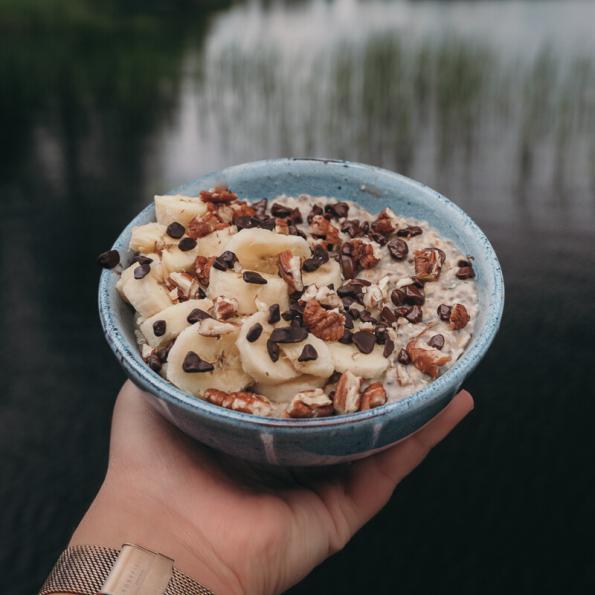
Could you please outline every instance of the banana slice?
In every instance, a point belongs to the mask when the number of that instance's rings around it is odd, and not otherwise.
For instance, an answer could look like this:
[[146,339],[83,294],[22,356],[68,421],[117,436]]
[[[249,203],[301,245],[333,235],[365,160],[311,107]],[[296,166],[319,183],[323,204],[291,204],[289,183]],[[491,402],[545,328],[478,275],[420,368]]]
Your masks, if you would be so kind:
[[163,243],[165,238],[169,238],[165,234],[166,230],[165,226],[158,223],[150,223],[140,226],[136,226],[132,228],[131,237],[129,247],[132,251],[144,253],[156,252],[158,243]]
[[254,388],[256,392],[265,396],[272,401],[281,403],[290,401],[297,393],[314,388],[321,388],[325,383],[327,379],[317,376],[301,375],[296,378],[285,383],[277,385],[273,385],[261,383],[256,384]]
[[256,301],[269,305],[278,303],[282,311],[286,310],[289,305],[287,284],[279,277],[275,275],[261,274],[268,281],[264,285],[243,282],[242,274],[234,271],[220,271],[212,266],[209,279],[208,296],[213,299],[219,296],[234,297],[238,302],[238,311],[239,315],[253,314],[257,309]]
[[187,272],[192,270],[196,257],[199,253],[198,245],[194,248],[187,251],[183,251],[178,248],[176,244],[175,246],[170,246],[163,250],[162,255],[162,263],[164,278],[167,278],[171,272]]
[[160,284],[162,277],[162,269],[160,260],[158,255],[150,253],[146,256],[154,260],[150,263],[150,271],[143,279],[138,279],[134,278],[134,270],[141,265],[134,263],[122,272],[120,278],[116,284],[116,288],[124,300],[132,305],[139,314],[145,318],[150,317],[173,304],[164,286]]
[[177,222],[186,227],[194,217],[198,217],[206,213],[207,209],[207,205],[197,197],[193,197],[181,195],[156,195],[154,198],[155,202],[156,216],[157,222],[162,225],[166,226],[173,222]]
[[[207,312],[212,305],[211,300],[205,299],[198,300],[192,299],[168,307],[147,319],[140,326],[140,330],[151,347],[158,347],[167,343],[178,335],[187,327],[191,324],[187,320],[188,314],[197,308]],[[165,331],[159,336],[155,335],[154,328],[154,324],[159,321],[165,322]]]
[[350,344],[346,345],[338,342],[328,342],[326,345],[330,352],[334,364],[335,370],[342,373],[348,371],[357,376],[365,378],[375,378],[383,374],[388,366],[388,359],[383,356],[383,346],[376,345],[370,354],[364,354],[359,351],[356,346]]
[[[258,312],[244,320],[236,343],[240,356],[243,370],[258,382],[274,385],[284,383],[300,375],[300,374],[293,366],[282,352],[277,362],[273,362],[268,353],[266,344],[273,328],[267,321],[267,314],[263,312]],[[247,333],[256,323],[260,323],[263,329],[258,339],[253,342],[249,342],[246,337]]]
[[228,249],[227,246],[232,236],[237,233],[237,227],[234,225],[213,232],[203,237],[198,239],[197,254],[205,257],[218,256],[223,252]]
[[277,255],[286,250],[290,250],[294,256],[300,256],[306,258],[310,256],[310,249],[306,240],[299,236],[278,234],[271,231],[259,228],[249,228],[240,231],[232,237],[227,245],[226,249],[235,253],[243,268],[260,272],[276,273],[278,268]]
[[340,265],[335,259],[329,259],[329,261],[319,267],[316,271],[310,272],[302,272],[302,278],[304,286],[315,284],[319,287],[324,287],[333,284],[336,290],[343,284]]
[[[298,343],[286,344],[279,344],[280,349],[287,357],[293,367],[301,373],[324,378],[328,378],[334,372],[334,363],[329,350],[325,342],[312,334],[309,334],[306,340]],[[316,351],[317,355],[316,359],[308,361],[300,362],[299,358],[306,344],[312,346]]]
[[[205,389],[212,388],[228,392],[241,391],[251,383],[252,379],[242,370],[235,343],[239,332],[230,333],[217,337],[208,337],[198,334],[200,322],[188,327],[179,334],[168,355],[168,363],[166,373],[167,379],[179,388],[196,396],[200,395]],[[214,365],[214,370],[209,372],[198,372],[186,373],[183,368],[183,363],[189,351],[196,353],[201,359]]]

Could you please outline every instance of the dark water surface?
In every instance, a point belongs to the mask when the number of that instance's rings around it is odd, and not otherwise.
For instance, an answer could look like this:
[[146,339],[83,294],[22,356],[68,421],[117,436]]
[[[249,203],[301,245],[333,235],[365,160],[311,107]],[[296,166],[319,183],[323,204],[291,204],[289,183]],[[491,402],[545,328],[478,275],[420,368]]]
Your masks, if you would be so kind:
[[144,13],[111,11],[100,15],[76,13],[23,23],[0,1],[0,235],[3,392],[0,396],[0,593],[31,594],[39,586],[100,483],[106,462],[110,413],[122,373],[104,343],[96,316],[96,256],[152,195],[213,169],[258,158],[298,155],[329,156],[382,165],[418,179],[442,191],[470,213],[488,235],[501,258],[507,286],[507,304],[502,330],[487,358],[467,384],[478,400],[476,411],[398,490],[388,506],[345,550],[321,566],[291,593],[588,593],[594,588],[595,475],[593,463],[595,280],[595,2],[456,2],[320,1],[239,3],[180,17],[170,13]]

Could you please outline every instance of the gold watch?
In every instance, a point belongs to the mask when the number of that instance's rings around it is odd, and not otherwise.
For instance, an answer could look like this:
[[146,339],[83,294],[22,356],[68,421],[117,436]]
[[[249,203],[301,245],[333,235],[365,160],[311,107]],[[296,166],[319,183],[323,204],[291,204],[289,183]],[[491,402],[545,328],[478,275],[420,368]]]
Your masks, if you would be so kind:
[[124,544],[120,550],[92,545],[80,545],[69,547],[63,552],[40,591],[39,595],[66,593],[78,595],[214,595],[211,591],[176,569],[173,560],[163,555],[134,544]]

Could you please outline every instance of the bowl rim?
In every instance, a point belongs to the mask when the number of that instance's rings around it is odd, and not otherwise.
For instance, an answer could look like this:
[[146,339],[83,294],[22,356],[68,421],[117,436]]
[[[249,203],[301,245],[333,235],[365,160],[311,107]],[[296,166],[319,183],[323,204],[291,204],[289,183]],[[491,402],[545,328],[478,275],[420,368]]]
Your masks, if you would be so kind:
[[[230,421],[255,428],[274,427],[303,432],[303,428],[324,429],[335,426],[348,426],[388,415],[396,416],[412,409],[421,410],[429,406],[449,389],[460,386],[469,372],[488,350],[499,328],[504,307],[505,293],[502,270],[495,251],[484,233],[465,211],[443,195],[424,184],[398,173],[376,166],[344,160],[303,157],[259,160],[236,165],[204,174],[167,192],[171,194],[179,193],[189,186],[199,185],[205,180],[222,178],[249,169],[284,166],[299,162],[313,162],[365,170],[397,179],[402,183],[425,194],[429,193],[460,220],[464,221],[471,235],[478,239],[484,248],[489,271],[494,286],[480,334],[476,335],[472,344],[447,371],[424,387],[404,398],[367,411],[320,418],[302,419],[263,417],[231,410],[216,406],[181,390],[149,368],[138,357],[116,323],[110,296],[110,287],[113,271],[103,270],[99,280],[98,303],[100,322],[111,349],[127,372],[154,396],[184,409],[224,421]],[[121,253],[128,250],[128,246],[123,244],[123,240],[153,207],[152,201],[134,217],[118,236],[112,247]]]

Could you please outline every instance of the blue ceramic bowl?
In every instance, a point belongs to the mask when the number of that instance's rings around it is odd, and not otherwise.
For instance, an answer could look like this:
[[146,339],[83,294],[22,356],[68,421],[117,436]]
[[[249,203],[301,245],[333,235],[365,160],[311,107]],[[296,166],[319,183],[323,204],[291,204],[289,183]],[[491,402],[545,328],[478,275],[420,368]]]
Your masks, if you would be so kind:
[[[169,420],[187,434],[212,447],[254,462],[288,466],[325,465],[357,459],[389,446],[416,431],[446,406],[486,353],[499,327],[504,303],[504,288],[501,270],[496,254],[482,231],[463,211],[437,192],[417,182],[389,171],[367,165],[341,161],[309,159],[281,159],[243,164],[206,175],[171,192],[195,195],[201,190],[223,183],[243,198],[256,199],[285,193],[291,195],[306,193],[352,200],[374,213],[388,206],[399,214],[426,220],[444,236],[454,241],[465,254],[473,254],[480,305],[474,336],[462,357],[438,379],[406,399],[364,412],[327,418],[300,420],[258,417],[217,407],[183,392],[154,372],[142,361],[134,337],[133,312],[120,298],[115,288],[118,275],[109,271],[102,272],[99,288],[99,312],[104,332],[109,344],[128,375],[137,385],[155,397],[151,402]],[[152,203],[132,220],[115,242],[113,248],[119,251],[125,264],[132,259],[128,247],[132,227],[154,221],[154,207]]]

